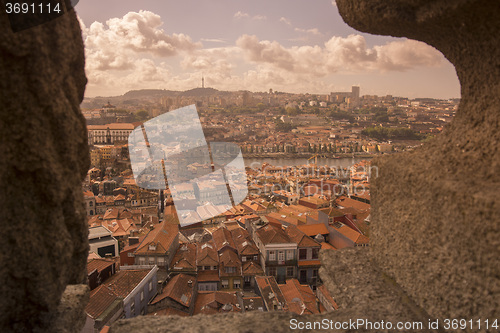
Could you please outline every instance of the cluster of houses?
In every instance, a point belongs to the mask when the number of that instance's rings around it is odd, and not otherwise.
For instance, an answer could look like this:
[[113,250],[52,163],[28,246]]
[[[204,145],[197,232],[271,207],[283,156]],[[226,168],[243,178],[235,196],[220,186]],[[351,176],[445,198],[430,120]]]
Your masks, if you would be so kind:
[[[208,220],[187,226],[180,226],[173,205],[169,204],[167,192],[163,197],[149,192],[150,200],[136,205],[109,205],[88,215],[90,252],[87,266],[91,296],[86,310],[87,322],[83,332],[99,332],[118,319],[139,316],[179,315],[184,316],[253,311],[284,311],[299,314],[313,314],[337,310],[334,298],[323,285],[318,273],[321,265],[319,254],[320,250],[331,250],[368,245],[370,216],[369,185],[360,168],[366,166],[364,161],[351,169],[349,178],[353,187],[366,185],[368,192],[360,194],[345,195],[336,191],[339,181],[334,179],[297,176],[304,184],[302,193],[289,188],[249,195],[247,199],[223,214]],[[110,185],[105,182],[98,187],[99,194],[104,192],[129,197],[129,188]],[[284,177],[267,169],[258,173],[269,180]],[[89,190],[84,193],[87,202],[93,202],[100,196]],[[164,199],[163,215],[159,215],[158,199]],[[139,194],[135,189],[133,195]]]

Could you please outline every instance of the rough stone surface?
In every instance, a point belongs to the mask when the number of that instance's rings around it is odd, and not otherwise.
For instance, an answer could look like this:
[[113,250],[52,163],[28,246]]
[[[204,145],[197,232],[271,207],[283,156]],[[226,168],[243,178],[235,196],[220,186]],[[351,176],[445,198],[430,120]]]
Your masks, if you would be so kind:
[[61,301],[56,311],[53,315],[51,322],[50,332],[57,333],[70,333],[78,331],[84,326],[86,318],[85,310],[86,306],[89,301],[89,286],[86,284],[81,284],[79,285],[68,285],[65,290],[62,296]]
[[398,36],[405,36],[423,41],[439,49],[455,66],[461,85],[462,98],[456,117],[444,132],[427,145],[413,152],[378,159],[373,163],[379,168],[379,177],[372,182],[372,213],[371,254],[382,269],[396,281],[420,307],[426,309],[431,316],[441,318],[486,318],[495,319],[500,317],[500,191],[500,156],[499,152],[500,126],[500,8],[497,3],[489,1],[421,1],[337,0],[339,11],[348,24],[361,31]]
[[[0,13],[0,233],[0,295],[0,332],[24,332],[53,331],[50,326],[59,305],[61,297],[67,285],[85,283],[88,243],[81,183],[89,167],[89,159],[85,121],[79,109],[83,97],[86,80],[84,70],[84,53],[80,27],[73,11],[43,25],[15,33],[11,29],[7,16],[2,9]],[[0,4],[3,9],[6,1],[1,0]]]

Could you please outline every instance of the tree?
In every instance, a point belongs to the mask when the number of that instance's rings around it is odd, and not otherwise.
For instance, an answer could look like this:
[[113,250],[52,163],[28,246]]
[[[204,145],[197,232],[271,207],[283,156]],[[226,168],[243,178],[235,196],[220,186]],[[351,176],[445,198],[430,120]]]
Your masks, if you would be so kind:
[[148,119],[149,117],[149,115],[147,111],[143,110],[136,112],[136,115],[140,121],[143,121]]

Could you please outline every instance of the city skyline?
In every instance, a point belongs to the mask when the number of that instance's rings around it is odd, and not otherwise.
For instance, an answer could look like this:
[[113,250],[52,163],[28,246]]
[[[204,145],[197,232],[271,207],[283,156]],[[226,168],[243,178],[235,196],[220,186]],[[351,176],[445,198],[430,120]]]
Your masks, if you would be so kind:
[[130,90],[147,89],[187,90],[201,86],[201,77],[205,78],[205,86],[220,90],[279,91],[294,93],[327,94],[333,91],[349,91],[352,85],[362,86],[361,95],[389,95],[409,97],[454,98],[460,97],[460,89],[454,68],[437,50],[421,42],[400,38],[375,36],[358,32],[349,27],[341,20],[334,2],[328,0],[316,2],[314,8],[304,1],[276,1],[269,5],[262,1],[238,2],[223,0],[209,3],[205,1],[168,2],[148,1],[137,3],[128,0],[119,2],[112,0],[104,3],[91,0],[77,4],[75,8],[80,19],[86,50],[86,72],[89,80],[85,97],[121,95]]

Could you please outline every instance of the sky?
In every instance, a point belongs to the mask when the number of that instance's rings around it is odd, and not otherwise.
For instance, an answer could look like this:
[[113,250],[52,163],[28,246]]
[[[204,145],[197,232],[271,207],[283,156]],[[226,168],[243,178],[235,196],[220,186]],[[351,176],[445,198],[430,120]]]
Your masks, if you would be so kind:
[[358,32],[344,23],[333,0],[200,0],[82,0],[75,7],[81,26],[85,45],[87,85],[85,97],[121,95],[130,90],[147,89],[187,90],[201,86],[201,77],[205,78],[205,87],[231,91],[246,90],[257,92],[272,90],[295,93],[326,94],[339,91],[350,91],[352,85],[361,86],[361,95],[389,95],[413,98],[426,97],[446,99],[460,97],[460,87],[454,68],[439,51],[424,43],[407,39],[372,35]]

